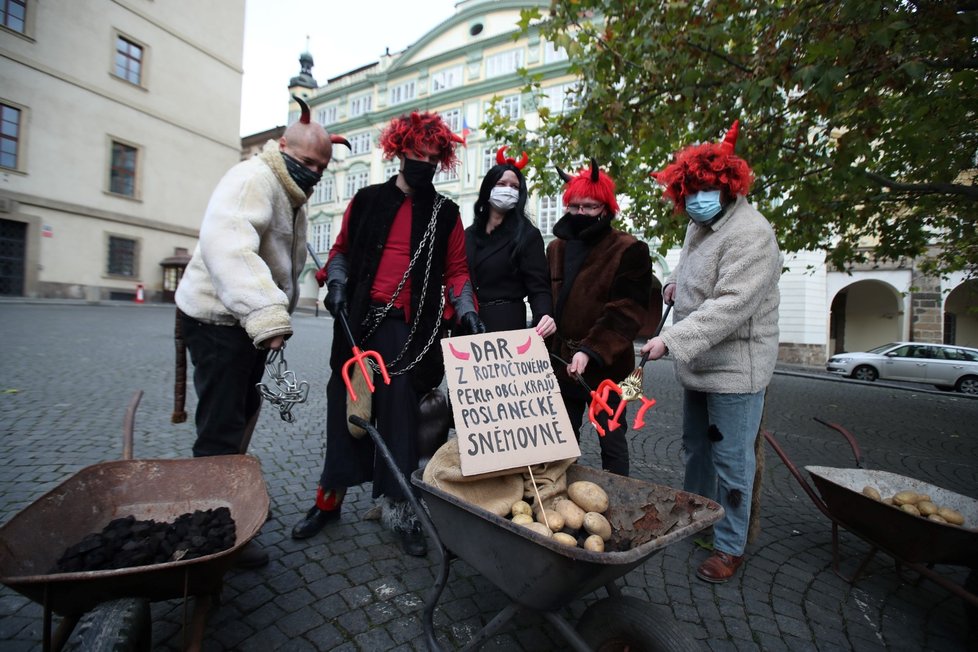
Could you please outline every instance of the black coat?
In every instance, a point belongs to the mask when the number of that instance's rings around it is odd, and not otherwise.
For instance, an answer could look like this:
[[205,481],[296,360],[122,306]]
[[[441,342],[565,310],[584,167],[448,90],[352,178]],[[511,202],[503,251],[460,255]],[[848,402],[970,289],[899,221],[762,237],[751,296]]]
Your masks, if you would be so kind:
[[550,284],[550,275],[541,232],[531,224],[524,224],[523,232],[526,242],[518,256],[513,257],[515,223],[514,216],[509,216],[491,234],[479,233],[475,224],[466,229],[466,252],[470,275],[479,304],[479,315],[489,332],[527,328],[524,298],[529,298],[533,326],[545,315],[553,315],[553,303]]

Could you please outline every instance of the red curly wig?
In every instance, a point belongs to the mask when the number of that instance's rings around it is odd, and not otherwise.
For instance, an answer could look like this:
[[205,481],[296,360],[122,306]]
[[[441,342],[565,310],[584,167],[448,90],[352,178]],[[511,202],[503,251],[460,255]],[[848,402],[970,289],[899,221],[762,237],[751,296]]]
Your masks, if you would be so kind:
[[399,154],[406,152],[419,152],[423,150],[436,150],[438,162],[444,170],[453,168],[458,162],[455,151],[455,144],[462,142],[462,138],[453,133],[437,113],[427,112],[421,113],[414,112],[393,119],[381,134],[379,142],[386,159],[392,159]]
[[747,194],[754,179],[753,171],[744,160],[734,154],[734,150],[739,128],[739,121],[735,120],[721,143],[708,143],[689,146],[675,154],[674,161],[661,171],[650,174],[665,187],[664,195],[674,202],[676,212],[685,211],[685,199],[688,195],[706,189],[720,189],[724,203],[731,201],[737,196]]
[[582,168],[576,176],[571,177],[558,168],[557,169],[566,186],[563,196],[564,205],[585,199],[589,199],[606,204],[614,217],[619,211],[619,206],[616,197],[616,185],[609,175],[599,169],[596,161],[592,158],[590,168]]

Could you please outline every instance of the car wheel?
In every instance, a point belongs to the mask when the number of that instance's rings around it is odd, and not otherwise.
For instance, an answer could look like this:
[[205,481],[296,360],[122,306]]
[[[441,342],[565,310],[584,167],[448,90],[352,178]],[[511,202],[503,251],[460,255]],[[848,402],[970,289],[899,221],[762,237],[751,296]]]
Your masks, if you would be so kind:
[[855,368],[852,374],[852,378],[865,381],[874,382],[878,377],[878,373],[875,368],[867,365],[862,365]]
[[955,388],[959,392],[971,395],[978,395],[978,376],[965,376],[958,380]]

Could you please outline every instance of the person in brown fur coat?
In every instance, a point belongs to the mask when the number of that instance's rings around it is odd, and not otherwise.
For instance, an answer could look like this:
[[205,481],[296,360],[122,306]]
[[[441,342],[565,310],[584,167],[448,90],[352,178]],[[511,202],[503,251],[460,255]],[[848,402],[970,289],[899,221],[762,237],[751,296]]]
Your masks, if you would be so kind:
[[[611,226],[619,210],[613,181],[592,159],[590,168],[585,168],[573,177],[556,168],[566,185],[563,200],[567,212],[553,227],[555,238],[547,249],[555,306],[556,334],[550,338],[549,345],[563,401],[578,439],[590,397],[579,378],[593,390],[606,378],[621,383],[635,367],[634,341],[646,318],[652,278],[651,257],[646,243]],[[630,473],[626,418],[622,415],[617,428],[609,429],[608,415],[602,414],[597,420],[606,433],[600,440],[602,469],[626,476]],[[615,411],[621,398],[613,392],[609,398],[609,406]]]

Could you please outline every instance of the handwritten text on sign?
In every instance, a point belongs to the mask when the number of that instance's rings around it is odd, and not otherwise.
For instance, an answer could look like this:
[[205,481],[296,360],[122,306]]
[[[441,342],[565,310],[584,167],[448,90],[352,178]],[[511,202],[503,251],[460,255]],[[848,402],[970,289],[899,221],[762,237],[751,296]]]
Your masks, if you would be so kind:
[[543,340],[531,329],[443,339],[442,345],[460,453],[462,474],[466,476],[580,456],[580,450],[566,413]]

